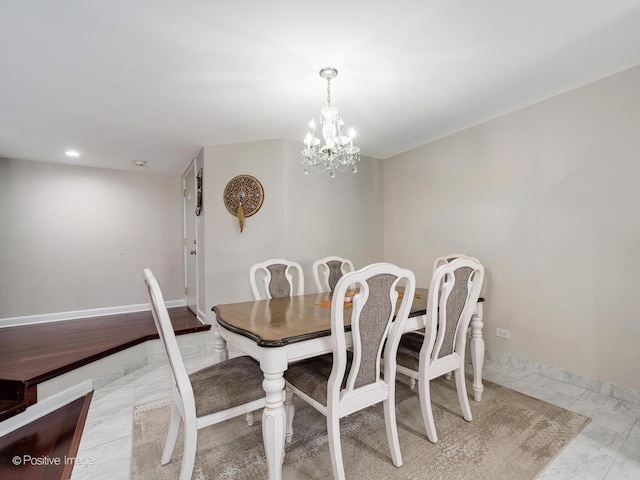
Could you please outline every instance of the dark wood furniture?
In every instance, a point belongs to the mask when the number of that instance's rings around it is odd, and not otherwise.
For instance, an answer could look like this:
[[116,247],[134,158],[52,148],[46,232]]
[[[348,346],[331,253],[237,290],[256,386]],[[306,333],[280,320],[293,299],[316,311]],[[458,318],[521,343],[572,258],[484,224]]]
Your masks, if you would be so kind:
[[[157,331],[150,311],[130,313],[13,327],[0,328],[0,421],[21,412],[37,401],[37,384],[148,340],[158,338]],[[200,323],[193,313],[185,307],[169,308],[172,323],[177,334],[210,330],[210,325]]]
[[0,478],[6,479],[37,480],[64,480],[69,479],[76,462],[84,460],[91,461],[91,459],[77,459],[76,456],[92,395],[92,392],[0,438]]

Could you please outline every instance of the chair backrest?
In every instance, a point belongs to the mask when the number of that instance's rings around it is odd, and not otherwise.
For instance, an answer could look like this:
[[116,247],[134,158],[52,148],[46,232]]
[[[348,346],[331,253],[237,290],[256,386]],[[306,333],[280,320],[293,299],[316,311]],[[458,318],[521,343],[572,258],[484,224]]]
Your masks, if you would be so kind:
[[143,274],[153,317],[158,333],[163,344],[169,360],[171,374],[175,387],[183,402],[183,406],[187,405],[191,405],[195,408],[194,396],[193,391],[188,375],[176,338],[160,287],[152,272],[149,268],[144,268]]
[[480,263],[478,259],[461,253],[453,253],[447,255],[436,258],[433,265],[432,272],[435,272],[438,267],[442,265],[457,259],[462,258],[469,259],[475,261],[476,263]]
[[[304,278],[302,268],[298,263],[282,259],[271,259],[263,262],[255,264],[251,267],[249,277],[252,292],[256,300],[287,297],[304,294]],[[262,288],[258,287],[260,275],[262,278]]]
[[464,358],[465,347],[468,327],[483,284],[484,274],[484,268],[476,259],[464,258],[459,258],[441,265],[434,272],[429,289],[429,295],[427,305],[427,320],[425,340],[420,355],[420,361],[427,360],[427,365],[437,360],[441,360],[450,355],[456,354]]
[[[389,390],[394,391],[396,364],[396,354],[403,327],[409,315],[415,292],[415,277],[412,271],[387,263],[377,263],[346,274],[339,280],[333,294],[331,313],[333,356],[333,367],[328,383],[327,401],[329,405],[340,405],[340,409],[362,408],[362,404],[372,404],[388,397]],[[347,352],[344,319],[345,314],[351,314],[352,355],[353,361],[347,373]],[[359,291],[354,297],[351,311],[344,308],[345,293],[354,289]],[[380,365],[384,348],[384,376],[381,376]],[[399,286],[404,286],[404,291],[402,295],[395,289]],[[342,382],[347,374],[346,383]]]
[[338,256],[329,256],[314,262],[312,269],[315,284],[318,292],[333,292],[339,279],[345,274],[355,270],[353,263],[349,260]]

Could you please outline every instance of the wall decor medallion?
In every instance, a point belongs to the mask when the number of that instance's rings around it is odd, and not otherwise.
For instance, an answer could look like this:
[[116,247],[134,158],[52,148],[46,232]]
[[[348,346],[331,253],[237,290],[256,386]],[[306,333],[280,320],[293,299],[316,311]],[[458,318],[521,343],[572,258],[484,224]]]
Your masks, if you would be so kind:
[[259,210],[262,205],[264,197],[264,191],[262,185],[255,177],[248,175],[238,175],[230,180],[225,187],[223,195],[223,201],[229,213],[237,217],[241,233],[243,231],[245,219],[253,215]]

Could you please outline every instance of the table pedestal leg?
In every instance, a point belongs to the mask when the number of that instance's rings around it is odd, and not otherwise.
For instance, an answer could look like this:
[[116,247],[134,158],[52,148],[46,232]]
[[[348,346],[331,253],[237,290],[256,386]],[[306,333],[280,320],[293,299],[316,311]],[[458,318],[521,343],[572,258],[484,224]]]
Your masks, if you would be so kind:
[[214,341],[214,358],[215,364],[226,360],[229,358],[229,352],[227,347],[227,343],[224,338],[220,334],[218,325],[216,324],[212,326]]
[[472,316],[470,323],[471,331],[470,348],[470,352],[473,370],[473,396],[475,401],[480,402],[482,397],[483,390],[482,377],[483,364],[485,351],[485,345],[482,333],[483,323],[483,308],[481,302],[477,304],[477,309]]
[[285,431],[285,414],[283,392],[285,386],[285,382],[283,376],[283,372],[275,373],[270,373],[264,372],[264,376],[263,387],[266,393],[266,403],[262,416],[263,439],[268,465],[269,480],[282,480],[282,463],[284,459]]

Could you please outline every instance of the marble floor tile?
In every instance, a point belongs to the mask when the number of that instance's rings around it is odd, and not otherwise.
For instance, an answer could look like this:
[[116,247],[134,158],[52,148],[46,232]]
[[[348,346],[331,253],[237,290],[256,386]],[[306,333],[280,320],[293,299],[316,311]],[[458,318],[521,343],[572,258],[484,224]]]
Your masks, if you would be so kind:
[[493,382],[507,387],[517,391],[522,391],[522,389],[530,384],[540,376],[537,374],[501,364],[493,361],[487,360],[483,367],[483,378]]
[[618,457],[607,474],[604,480],[631,480],[640,478],[640,461],[629,458],[623,455],[619,455]]
[[590,423],[556,458],[545,471],[549,478],[563,478],[558,476],[560,472],[570,473],[578,478],[588,480],[603,480],[618,456],[618,452],[624,441],[624,436],[600,426]]
[[135,380],[134,387],[134,404],[137,405],[171,397],[171,376],[168,369],[164,366],[149,372]]
[[552,464],[551,466],[547,468],[544,472],[539,475],[536,480],[585,480],[585,477],[573,472],[565,470]]
[[520,386],[519,391],[533,397],[556,405],[566,409],[579,399],[581,395],[585,392],[585,388],[579,387],[557,380],[545,377],[537,376],[531,382]]
[[130,474],[131,457],[131,433],[126,437],[118,438],[101,444],[91,448],[79,449],[76,459],[80,459],[80,463],[75,465],[71,477],[72,480],[93,480],[108,479],[112,480],[123,479],[128,479]]
[[625,441],[619,454],[623,456],[628,460],[633,461],[640,464],[640,419],[638,419],[632,429],[628,437]]
[[624,435],[628,435],[638,418],[638,414],[630,407],[631,403],[598,393],[586,390],[579,399],[570,406],[570,410],[587,416],[592,419],[592,422],[603,426]]
[[636,416],[640,417],[640,404],[637,403],[624,400],[622,403],[624,410],[628,412],[632,415],[636,415]]
[[94,392],[87,417],[87,422],[94,421],[100,419],[107,419],[125,409],[130,408],[134,403],[134,389],[133,385],[127,385],[114,390],[104,390],[98,389]]
[[90,421],[88,417],[81,440],[81,448],[91,448],[107,442],[111,440],[125,438],[131,436],[131,425],[133,413],[133,406],[129,405],[116,413],[112,413],[107,417],[102,417]]

